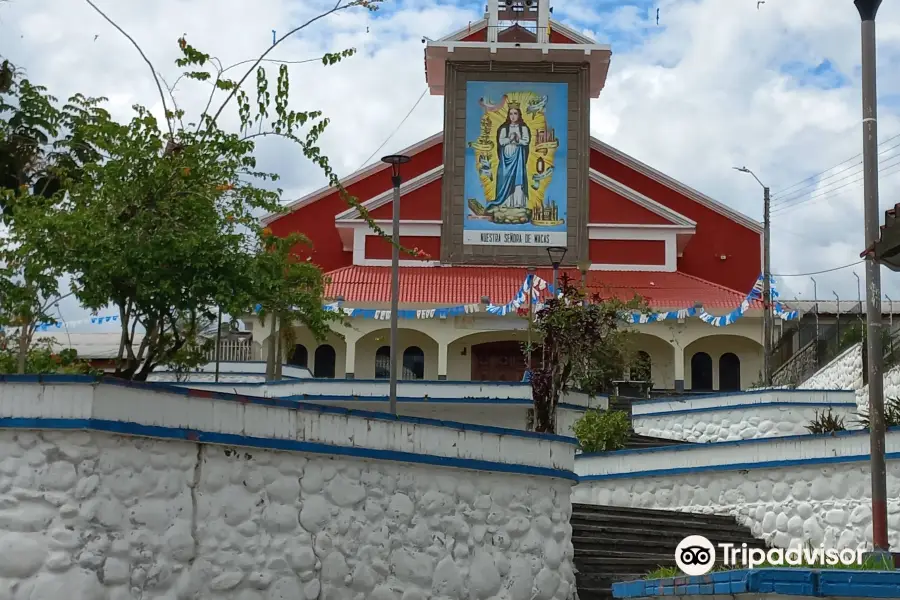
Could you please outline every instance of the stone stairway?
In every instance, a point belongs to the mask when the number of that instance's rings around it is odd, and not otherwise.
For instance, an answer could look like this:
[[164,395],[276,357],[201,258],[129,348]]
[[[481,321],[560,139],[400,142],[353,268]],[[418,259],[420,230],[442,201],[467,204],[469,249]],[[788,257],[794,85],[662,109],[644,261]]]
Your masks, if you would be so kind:
[[704,535],[714,544],[727,542],[739,545],[745,542],[751,547],[766,548],[765,542],[753,537],[749,529],[739,525],[733,517],[725,515],[704,515],[671,511],[574,504],[571,520],[578,593],[579,600],[606,600],[612,598],[611,587],[614,582],[642,579],[650,572],[660,567],[675,566],[674,553],[679,542],[689,535]]
[[636,449],[667,446],[688,444],[690,442],[640,435],[632,431],[626,444],[625,449]]

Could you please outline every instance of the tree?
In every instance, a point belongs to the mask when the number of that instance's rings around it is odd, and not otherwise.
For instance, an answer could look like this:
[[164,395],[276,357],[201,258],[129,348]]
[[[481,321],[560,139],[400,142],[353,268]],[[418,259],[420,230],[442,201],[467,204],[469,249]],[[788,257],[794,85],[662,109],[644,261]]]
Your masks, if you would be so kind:
[[[295,238],[276,240],[257,224],[253,213],[280,209],[280,190],[266,189],[264,183],[277,180],[277,175],[257,170],[254,152],[257,139],[273,135],[294,141],[311,161],[318,165],[351,205],[359,204],[343,189],[316,143],[329,122],[320,111],[295,111],[288,108],[289,77],[286,65],[279,67],[274,93],[262,62],[276,44],[324,16],[354,7],[377,9],[377,0],[339,1],[334,8],[287,33],[236,79],[225,77],[230,68],[190,45],[184,37],[177,41],[182,55],[176,62],[184,71],[179,78],[212,84],[206,108],[190,123],[178,105],[173,86],[166,85],[135,40],[90,1],[85,1],[132,42],[152,71],[164,110],[165,123],[159,122],[145,107],[134,106],[135,115],[128,124],[118,124],[107,115],[85,114],[74,120],[74,136],[100,152],[102,158],[84,165],[78,177],[66,178],[67,201],[54,206],[49,227],[53,232],[49,250],[54,260],[72,274],[75,295],[86,307],[97,310],[111,304],[118,307],[122,331],[120,355],[115,375],[143,381],[158,364],[191,365],[202,352],[197,321],[215,316],[217,309],[232,315],[248,313],[258,303],[285,323],[302,322],[317,336],[325,335],[321,324],[331,318],[322,307],[324,283],[321,271],[292,259],[289,245],[302,241]],[[240,121],[239,132],[228,132],[219,125],[222,113],[233,104]],[[352,49],[323,56],[323,63],[330,66],[354,54]],[[255,74],[254,99],[243,86]],[[146,332],[139,344],[135,334],[139,324]]]
[[585,291],[573,285],[567,275],[562,274],[559,294],[547,301],[535,315],[534,329],[539,341],[536,350],[538,360],[531,373],[534,405],[534,429],[538,432],[553,433],[556,427],[556,409],[561,395],[570,389],[576,389],[592,396],[608,390],[614,380],[622,376],[632,357],[631,331],[623,327],[622,313],[644,309],[644,304],[638,296],[626,302],[613,298],[604,299],[595,293],[589,300]]
[[49,311],[61,299],[57,283],[63,273],[60,265],[47,250],[48,235],[52,235],[46,215],[63,196],[63,179],[79,177],[82,163],[98,158],[97,151],[72,134],[73,121],[88,122],[94,118],[97,101],[77,96],[61,107],[45,88],[32,84],[5,61],[0,68],[0,327],[18,327],[16,346],[18,350],[17,372],[24,374],[30,345],[36,328],[42,324],[55,322]]

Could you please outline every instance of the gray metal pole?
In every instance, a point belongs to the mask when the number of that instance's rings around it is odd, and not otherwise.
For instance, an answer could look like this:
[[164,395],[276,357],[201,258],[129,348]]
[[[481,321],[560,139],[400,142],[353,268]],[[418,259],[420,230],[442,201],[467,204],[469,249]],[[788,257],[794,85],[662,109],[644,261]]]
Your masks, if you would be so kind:
[[392,239],[391,287],[390,361],[390,383],[389,387],[390,413],[397,416],[397,385],[399,349],[398,328],[399,282],[399,232],[400,210],[400,193],[401,177],[393,174],[392,179],[393,186]]
[[764,362],[765,382],[767,387],[772,386],[772,376],[771,363],[773,328],[771,293],[770,238],[770,189],[764,185],[764,281],[763,288],[764,310]]
[[[876,552],[889,550],[887,511],[883,370],[880,266],[873,256],[866,257],[867,356],[870,435],[873,535],[873,545]],[[865,244],[868,249],[879,239],[878,149],[877,128],[876,57],[876,40],[875,17],[882,0],[854,0],[861,19],[864,186]]]
[[220,357],[221,335],[221,327],[222,321],[221,306],[218,307],[217,328],[216,340],[215,359],[215,382],[219,382],[220,370]]

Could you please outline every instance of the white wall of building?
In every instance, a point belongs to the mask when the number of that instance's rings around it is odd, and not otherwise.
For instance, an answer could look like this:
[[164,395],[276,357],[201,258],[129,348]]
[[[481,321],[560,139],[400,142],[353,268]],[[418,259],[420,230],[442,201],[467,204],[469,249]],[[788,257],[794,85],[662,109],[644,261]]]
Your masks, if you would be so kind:
[[853,391],[791,390],[767,390],[721,395],[639,401],[633,404],[633,427],[638,434],[701,443],[809,434],[806,427],[816,416],[830,410],[834,416],[843,418],[847,429],[859,429],[856,400]]
[[[829,436],[801,436],[657,449],[615,452],[602,455],[583,455],[576,460],[576,471],[582,479],[573,492],[573,501],[607,505],[675,510],[698,513],[732,514],[759,536],[779,547],[785,548],[808,543],[840,548],[872,548],[870,475],[868,465],[869,438],[865,431]],[[900,544],[900,430],[890,430],[887,435],[887,486],[890,539],[893,548]]]
[[141,386],[70,384],[3,383],[0,387],[0,550],[0,597],[104,599],[192,598],[242,600],[486,598],[500,596],[514,600],[566,600],[575,591],[570,525],[573,447],[564,440],[511,432],[500,434],[475,427],[466,430],[385,418],[360,419],[331,412],[305,411],[147,390]]

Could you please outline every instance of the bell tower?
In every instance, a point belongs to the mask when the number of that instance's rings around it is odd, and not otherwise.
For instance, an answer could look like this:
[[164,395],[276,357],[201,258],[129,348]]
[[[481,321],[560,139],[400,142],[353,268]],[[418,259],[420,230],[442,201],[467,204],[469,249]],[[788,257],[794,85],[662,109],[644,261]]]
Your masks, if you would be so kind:
[[598,97],[606,80],[611,50],[551,20],[550,0],[488,0],[485,19],[438,41],[427,41],[425,52],[427,81],[432,95],[444,95],[444,167],[442,189],[442,264],[540,265],[547,261],[547,247],[566,246],[566,263],[574,264],[588,256],[589,125],[590,99]]

